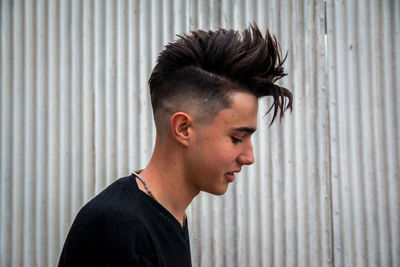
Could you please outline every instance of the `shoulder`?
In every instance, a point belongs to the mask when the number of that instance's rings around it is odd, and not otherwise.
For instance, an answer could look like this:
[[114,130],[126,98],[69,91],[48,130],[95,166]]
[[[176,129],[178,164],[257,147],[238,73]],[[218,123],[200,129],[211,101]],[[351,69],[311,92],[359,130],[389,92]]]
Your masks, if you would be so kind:
[[137,185],[135,186],[136,181],[131,177],[125,177],[117,180],[85,205],[79,212],[75,219],[65,242],[60,261],[65,260],[69,261],[79,259],[82,263],[86,260],[107,262],[109,260],[125,260],[129,261],[139,257],[135,253],[137,244],[145,243],[145,233],[140,214],[140,198],[138,192]]
[[131,206],[136,203],[139,191],[135,179],[131,176],[119,178],[101,192],[85,205],[80,211],[80,213],[99,211],[105,211],[109,212],[110,210],[115,209],[124,210],[124,207]]
[[138,216],[136,216],[140,211],[140,199],[138,199],[139,191],[135,180],[130,176],[118,179],[91,200],[78,212],[71,229],[79,225],[79,228],[88,227],[93,231],[97,228],[104,228],[109,231],[113,231],[114,227],[129,226],[130,230],[134,226],[138,226]]

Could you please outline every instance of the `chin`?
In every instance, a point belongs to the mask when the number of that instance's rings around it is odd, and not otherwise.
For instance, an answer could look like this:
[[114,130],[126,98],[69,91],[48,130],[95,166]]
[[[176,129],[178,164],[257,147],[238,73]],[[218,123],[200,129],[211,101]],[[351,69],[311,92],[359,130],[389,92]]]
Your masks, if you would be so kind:
[[211,194],[216,195],[221,195],[225,194],[228,188],[227,184],[226,186],[222,187],[222,186],[219,188],[211,188],[207,190],[202,190],[204,191]]

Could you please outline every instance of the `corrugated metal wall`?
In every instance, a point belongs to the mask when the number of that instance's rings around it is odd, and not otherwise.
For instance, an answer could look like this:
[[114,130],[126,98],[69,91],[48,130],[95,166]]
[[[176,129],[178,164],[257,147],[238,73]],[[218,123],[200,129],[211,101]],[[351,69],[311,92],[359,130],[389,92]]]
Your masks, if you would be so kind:
[[256,164],[246,169],[223,197],[201,194],[188,209],[193,266],[400,266],[400,124],[399,51],[400,1],[328,1],[325,9],[325,1],[211,1],[103,1],[1,0],[0,5],[1,40],[0,45],[0,128],[0,266],[54,266],[73,218],[81,206],[115,179],[145,166],[151,154],[155,135],[146,83],[159,51],[176,34],[199,28],[232,27],[241,30],[254,20],[262,28],[268,27],[280,40],[283,52],[288,51],[286,66],[289,76],[282,81],[283,85],[294,90],[295,98],[294,111],[268,129],[269,117],[262,117],[271,100],[261,100],[260,107],[259,128],[254,137]]

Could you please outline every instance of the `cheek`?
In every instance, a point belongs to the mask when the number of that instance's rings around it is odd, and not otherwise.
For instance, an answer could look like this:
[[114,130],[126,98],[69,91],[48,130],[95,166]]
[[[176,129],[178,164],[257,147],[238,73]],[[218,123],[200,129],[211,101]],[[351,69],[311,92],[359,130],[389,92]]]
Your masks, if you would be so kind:
[[230,139],[226,140],[224,140],[218,143],[211,146],[210,150],[208,154],[209,156],[213,161],[215,165],[218,165],[225,166],[228,164],[232,163],[235,159],[237,155],[236,148],[232,143]]
[[221,167],[225,168],[235,160],[237,156],[237,147],[232,142],[230,136],[219,135],[215,134],[209,134],[200,139],[196,142],[195,149],[191,153],[190,157],[195,157],[197,162],[196,166],[207,168],[217,169]]

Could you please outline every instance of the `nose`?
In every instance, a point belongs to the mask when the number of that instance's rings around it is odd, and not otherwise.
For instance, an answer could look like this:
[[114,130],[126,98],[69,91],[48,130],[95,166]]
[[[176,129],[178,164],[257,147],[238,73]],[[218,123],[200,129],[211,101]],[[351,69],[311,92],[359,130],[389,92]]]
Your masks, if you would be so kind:
[[238,160],[240,164],[245,165],[250,165],[254,163],[255,159],[254,160],[253,146],[251,142],[249,142],[249,145],[244,148],[243,152],[239,155]]

